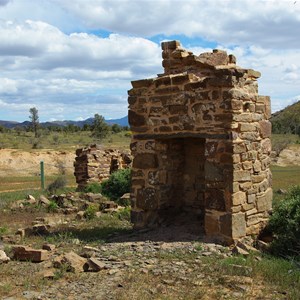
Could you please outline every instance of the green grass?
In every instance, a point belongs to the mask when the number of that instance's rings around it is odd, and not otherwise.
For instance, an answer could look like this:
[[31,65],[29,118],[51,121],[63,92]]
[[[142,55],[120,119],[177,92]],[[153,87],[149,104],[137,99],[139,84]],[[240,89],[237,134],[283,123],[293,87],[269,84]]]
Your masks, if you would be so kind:
[[[31,175],[31,176],[27,175],[29,176],[12,176],[0,177],[1,183],[0,189],[0,193],[4,191],[17,190],[26,190],[39,189],[41,186],[41,181],[40,176],[35,176]],[[76,186],[75,178],[73,174],[68,174],[66,175],[67,185],[70,186]],[[49,176],[45,176],[45,188],[57,178],[57,175],[47,175]]]
[[[22,200],[26,199],[26,196],[30,194],[31,195],[36,198],[37,198],[41,195],[47,195],[47,192],[39,188],[40,189],[25,189],[18,191],[4,192],[0,193],[0,209],[8,208],[10,204],[18,200]],[[72,191],[75,191],[75,187],[67,187],[63,189],[56,192],[59,194],[64,193]]]
[[42,131],[40,137],[35,140],[33,132],[22,132],[19,134],[13,131],[6,133],[0,133],[0,147],[5,148],[13,149],[32,150],[34,143],[37,143],[37,149],[50,149],[66,151],[84,147],[91,144],[96,143],[100,144],[106,147],[129,148],[130,138],[130,134],[124,131],[117,133],[112,133],[107,137],[100,141],[95,139],[91,137],[91,132],[85,131],[76,132],[72,133],[72,132],[67,133],[63,132],[54,132]]
[[273,187],[274,195],[273,202],[275,203],[283,199],[285,195],[278,194],[277,191],[280,189],[288,190],[291,187],[295,185],[299,185],[300,181],[300,166],[293,166],[283,167],[275,166],[271,166],[271,168],[273,179]]

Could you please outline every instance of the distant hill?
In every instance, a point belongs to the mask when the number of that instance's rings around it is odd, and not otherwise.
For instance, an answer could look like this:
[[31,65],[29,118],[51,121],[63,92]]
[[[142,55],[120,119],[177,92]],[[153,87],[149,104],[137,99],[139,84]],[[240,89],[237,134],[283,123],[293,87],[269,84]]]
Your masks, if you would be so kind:
[[272,132],[274,133],[289,134],[296,134],[300,135],[300,101],[288,106],[284,109],[277,112],[273,114],[270,120],[272,124]]
[[[63,121],[42,122],[39,124],[43,127],[54,126],[64,127],[70,124],[72,124],[76,126],[82,127],[86,124],[90,125],[93,124],[94,118],[88,118],[88,119],[80,121],[65,120]],[[30,125],[29,121],[20,122],[10,121],[6,121],[0,120],[0,126],[2,126],[11,129],[17,127],[26,127]],[[105,121],[110,125],[117,124],[121,126],[128,126],[128,118],[126,115],[125,117],[118,119],[111,119]]]

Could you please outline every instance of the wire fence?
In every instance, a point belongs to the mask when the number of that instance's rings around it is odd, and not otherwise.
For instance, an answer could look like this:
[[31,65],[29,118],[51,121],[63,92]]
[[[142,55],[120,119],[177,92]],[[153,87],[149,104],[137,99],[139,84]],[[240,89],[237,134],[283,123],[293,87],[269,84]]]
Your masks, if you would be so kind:
[[42,161],[40,163],[33,166],[27,167],[21,167],[17,170],[8,167],[0,169],[0,193],[10,192],[14,191],[46,189],[53,181],[59,177],[64,177],[66,180],[67,186],[76,186],[76,182],[75,178],[73,174],[75,168],[67,166],[63,163],[46,163]]

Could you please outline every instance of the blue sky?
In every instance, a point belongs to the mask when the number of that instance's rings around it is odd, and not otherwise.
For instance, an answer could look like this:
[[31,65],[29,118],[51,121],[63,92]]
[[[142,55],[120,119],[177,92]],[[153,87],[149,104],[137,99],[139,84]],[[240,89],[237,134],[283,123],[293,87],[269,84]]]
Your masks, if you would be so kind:
[[263,74],[259,81],[259,94],[271,96],[273,113],[300,99],[300,1],[290,0],[192,0],[186,1],[170,0],[4,0],[0,1],[0,120],[8,120],[21,121],[28,120],[29,109],[34,106],[38,109],[41,121],[70,119],[75,120],[85,119],[97,113],[108,119],[122,117],[127,114],[127,90],[131,88],[130,81],[145,78],[153,77],[162,72],[160,41],[179,39],[183,47],[197,54],[217,48],[223,49],[235,55],[239,66],[259,70]]

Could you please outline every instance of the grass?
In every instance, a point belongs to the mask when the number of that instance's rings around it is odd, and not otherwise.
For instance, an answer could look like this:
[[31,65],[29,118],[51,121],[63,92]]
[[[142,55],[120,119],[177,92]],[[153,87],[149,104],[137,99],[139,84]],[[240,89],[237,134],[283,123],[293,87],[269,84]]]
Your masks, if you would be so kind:
[[[7,192],[0,192],[0,209],[2,209],[6,208],[14,202],[18,200],[23,200],[25,199],[27,195],[31,195],[36,198],[37,198],[41,195],[47,195],[46,191],[42,190],[41,188],[33,189],[27,188],[23,188],[25,189]],[[73,191],[75,191],[75,187],[67,187],[65,188],[57,191],[58,194],[65,193]]]
[[300,166],[293,166],[283,167],[275,166],[271,166],[271,168],[273,179],[273,187],[274,195],[273,202],[275,203],[283,199],[285,195],[283,194],[279,194],[276,192],[280,189],[288,190],[291,186],[298,185],[299,185],[300,179]]
[[64,133],[66,132],[54,132],[42,131],[41,136],[37,139],[34,138],[34,134],[31,132],[22,132],[19,134],[13,131],[6,133],[0,133],[0,147],[3,148],[16,149],[20,149],[29,151],[33,151],[33,144],[37,142],[37,149],[49,149],[65,151],[74,151],[74,149],[81,148],[94,143],[98,143],[103,145],[104,147],[123,148],[128,148],[130,140],[130,134],[124,131],[117,133],[111,134],[107,137],[100,141],[95,139],[91,137],[91,132],[86,131],[72,132]]
[[[0,177],[1,183],[0,189],[0,193],[5,192],[3,191],[18,190],[29,190],[40,189],[41,185],[41,181],[40,176],[33,176],[35,175],[29,176],[30,175],[26,176],[14,176]],[[65,176],[67,181],[67,185],[70,186],[76,186],[76,183],[75,178],[73,174],[68,174],[66,175]],[[45,178],[45,187],[46,187],[55,180],[58,176],[56,175],[46,175]],[[1,198],[1,193],[0,196]]]

